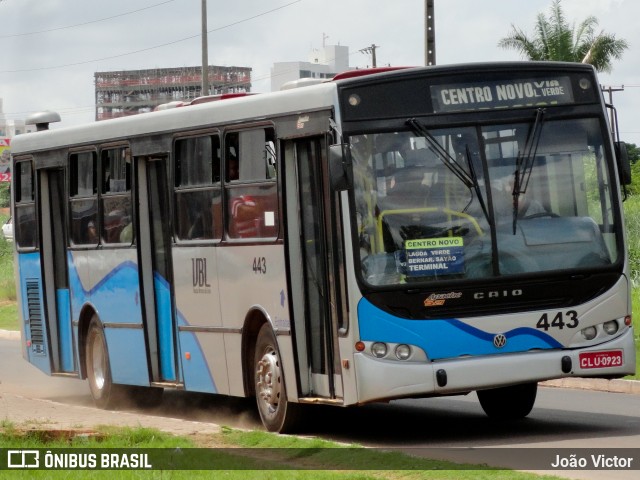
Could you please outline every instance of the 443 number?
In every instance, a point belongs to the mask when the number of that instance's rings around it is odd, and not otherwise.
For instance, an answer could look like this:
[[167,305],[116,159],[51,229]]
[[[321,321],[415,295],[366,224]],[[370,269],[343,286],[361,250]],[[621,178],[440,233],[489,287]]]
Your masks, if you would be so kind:
[[265,274],[267,273],[267,269],[266,258],[264,257],[254,257],[253,262],[253,270],[254,274]]
[[577,312],[573,310],[570,310],[565,312],[558,312],[551,318],[549,314],[545,313],[541,316],[536,325],[537,328],[547,331],[551,328],[555,328],[562,329],[566,327],[569,328],[574,328],[578,327],[579,323]]

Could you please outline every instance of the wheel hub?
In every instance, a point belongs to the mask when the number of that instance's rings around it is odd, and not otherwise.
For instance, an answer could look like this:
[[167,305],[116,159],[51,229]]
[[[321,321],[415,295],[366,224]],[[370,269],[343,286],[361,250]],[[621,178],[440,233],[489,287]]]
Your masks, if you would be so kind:
[[256,382],[258,398],[262,399],[262,401],[275,408],[279,402],[280,394],[280,370],[277,358],[276,352],[266,352],[257,365],[257,382]]

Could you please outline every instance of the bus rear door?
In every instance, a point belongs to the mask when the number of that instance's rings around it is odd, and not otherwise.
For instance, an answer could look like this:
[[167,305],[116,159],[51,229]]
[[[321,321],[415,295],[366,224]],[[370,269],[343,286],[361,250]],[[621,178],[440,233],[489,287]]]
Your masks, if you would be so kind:
[[[41,250],[43,269],[43,293],[44,297],[46,326],[48,334],[45,338],[49,345],[51,373],[70,373],[78,371],[74,360],[73,335],[71,320],[70,294],[67,261],[67,244],[65,231],[66,215],[65,174],[62,168],[39,170],[39,180],[38,184],[41,214],[41,223],[42,241]],[[38,367],[47,371],[45,366],[35,362]]]
[[139,230],[138,254],[140,261],[141,289],[143,293],[144,324],[152,382],[180,382],[181,375],[177,366],[176,322],[171,254],[171,243],[169,190],[168,159],[166,155],[137,156],[137,186]]

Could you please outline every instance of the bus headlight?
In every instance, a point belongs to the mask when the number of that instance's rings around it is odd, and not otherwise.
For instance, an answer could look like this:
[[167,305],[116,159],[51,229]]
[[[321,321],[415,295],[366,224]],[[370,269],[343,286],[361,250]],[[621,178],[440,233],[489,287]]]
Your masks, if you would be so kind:
[[348,101],[349,105],[353,107],[354,107],[358,106],[361,102],[361,98],[357,94],[353,94],[349,96]]
[[616,320],[612,320],[607,322],[603,324],[603,328],[606,333],[610,335],[614,335],[618,330],[618,324]]
[[400,360],[407,360],[411,355],[411,347],[405,344],[401,344],[396,347],[395,352],[396,357]]
[[596,337],[597,333],[597,331],[596,327],[592,326],[585,328],[581,330],[581,332],[583,336],[586,340],[591,340]]
[[374,356],[378,358],[382,358],[386,356],[387,354],[388,349],[386,344],[382,342],[376,342],[371,345],[371,351]]

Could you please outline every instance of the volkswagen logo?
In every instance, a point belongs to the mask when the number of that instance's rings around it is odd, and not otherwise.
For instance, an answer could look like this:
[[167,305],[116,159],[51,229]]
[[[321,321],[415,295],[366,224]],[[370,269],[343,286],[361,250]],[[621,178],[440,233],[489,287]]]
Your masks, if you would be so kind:
[[507,342],[507,337],[503,334],[498,334],[494,336],[493,343],[496,348],[501,348],[505,346]]

